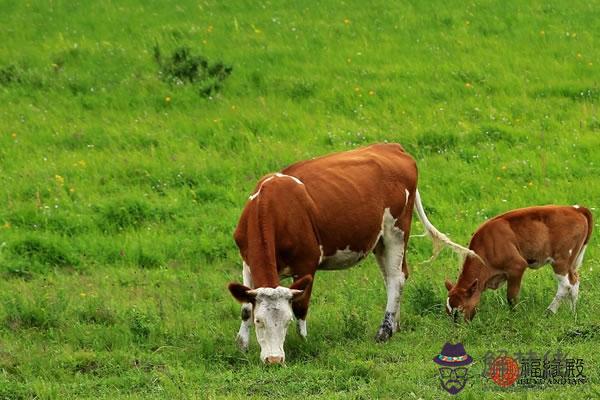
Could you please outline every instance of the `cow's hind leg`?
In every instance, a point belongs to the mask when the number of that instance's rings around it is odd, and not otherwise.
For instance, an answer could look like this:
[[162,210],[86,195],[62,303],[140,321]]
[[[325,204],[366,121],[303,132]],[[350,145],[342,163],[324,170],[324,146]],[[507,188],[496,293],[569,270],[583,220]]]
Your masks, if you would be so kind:
[[569,280],[572,285],[570,291],[571,303],[572,311],[575,312],[579,293],[579,277],[578,270],[582,263],[586,248],[586,245],[583,245],[572,265],[572,267],[569,272]]
[[[250,338],[250,328],[253,322],[252,317],[252,303],[244,303],[241,308],[241,317],[242,321],[237,336],[236,340],[241,349],[245,351],[248,350]],[[243,266],[243,284],[248,287],[253,288],[253,284],[250,271],[248,266],[244,261]]]
[[396,331],[398,326],[399,308],[404,284],[407,276],[403,270],[404,263],[405,243],[405,235],[403,231],[394,225],[395,220],[390,215],[388,219],[384,217],[383,232],[380,243],[376,246],[375,251],[376,258],[384,277],[387,294],[387,303],[384,318],[376,336],[376,340],[380,342],[387,341]]

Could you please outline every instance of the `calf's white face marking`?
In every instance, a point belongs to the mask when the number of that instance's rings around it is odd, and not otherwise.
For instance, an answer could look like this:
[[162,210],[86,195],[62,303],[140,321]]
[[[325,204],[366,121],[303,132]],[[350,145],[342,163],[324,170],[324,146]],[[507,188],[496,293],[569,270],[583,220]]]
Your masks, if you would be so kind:
[[292,301],[294,295],[302,292],[302,291],[279,286],[276,288],[259,288],[252,291],[255,295],[254,320],[257,340],[261,348],[261,359],[265,362],[270,362],[270,360],[277,360],[274,362],[282,362],[285,360],[284,343],[288,327],[293,318]]
[[450,314],[454,311],[453,310],[451,306],[450,305],[450,301],[449,297],[447,297],[446,306],[447,309]]

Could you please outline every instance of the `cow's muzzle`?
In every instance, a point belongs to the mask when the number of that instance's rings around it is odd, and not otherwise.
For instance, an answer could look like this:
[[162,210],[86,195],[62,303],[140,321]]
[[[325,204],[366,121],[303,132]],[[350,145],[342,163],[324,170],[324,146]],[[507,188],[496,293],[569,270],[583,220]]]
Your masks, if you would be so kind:
[[284,357],[282,356],[269,356],[265,358],[264,361],[267,364],[283,364],[284,362]]

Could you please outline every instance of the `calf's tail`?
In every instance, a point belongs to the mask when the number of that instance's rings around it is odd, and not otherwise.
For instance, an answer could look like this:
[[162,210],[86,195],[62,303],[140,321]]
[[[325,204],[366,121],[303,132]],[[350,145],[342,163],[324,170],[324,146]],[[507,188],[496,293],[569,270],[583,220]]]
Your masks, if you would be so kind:
[[587,244],[592,233],[593,225],[593,217],[591,212],[588,208],[584,207],[579,207],[578,206],[577,211],[584,215],[587,221],[587,235],[584,242],[584,245]]

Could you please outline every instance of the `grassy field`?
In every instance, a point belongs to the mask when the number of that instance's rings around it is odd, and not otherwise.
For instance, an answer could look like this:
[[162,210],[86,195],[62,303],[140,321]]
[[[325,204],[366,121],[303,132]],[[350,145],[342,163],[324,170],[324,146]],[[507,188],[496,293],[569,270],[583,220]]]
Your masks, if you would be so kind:
[[[504,210],[535,204],[584,204],[600,218],[600,115],[599,1],[411,2],[240,2],[102,2],[2,0],[0,6],[0,398],[276,398],[444,398],[432,360],[446,341],[461,341],[475,360],[468,385],[459,398],[598,398],[600,394],[600,240],[594,234],[581,273],[581,292],[577,316],[564,305],[556,316],[547,319],[542,314],[556,292],[551,268],[527,272],[516,312],[508,311],[504,289],[485,293],[479,314],[471,324],[454,326],[444,314],[444,277],[457,278],[459,261],[447,250],[430,264],[431,243],[425,238],[412,238],[408,255],[411,276],[405,288],[400,331],[383,346],[373,340],[385,307],[385,289],[373,257],[352,270],[317,274],[305,342],[291,329],[286,344],[287,366],[271,368],[262,365],[254,333],[249,354],[238,352],[234,340],[239,324],[239,306],[225,289],[228,282],[241,280],[241,265],[231,233],[257,179],[301,159],[381,141],[399,142],[416,157],[420,170],[420,191],[432,223],[462,244],[482,221]],[[486,351],[562,351],[585,361],[586,385],[503,390],[480,376]]]

